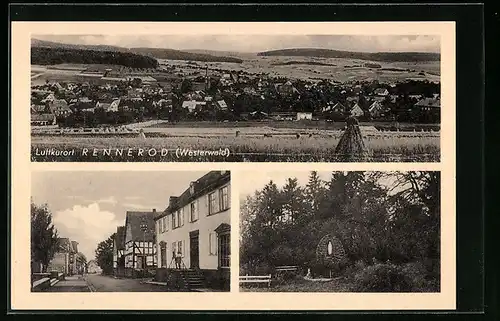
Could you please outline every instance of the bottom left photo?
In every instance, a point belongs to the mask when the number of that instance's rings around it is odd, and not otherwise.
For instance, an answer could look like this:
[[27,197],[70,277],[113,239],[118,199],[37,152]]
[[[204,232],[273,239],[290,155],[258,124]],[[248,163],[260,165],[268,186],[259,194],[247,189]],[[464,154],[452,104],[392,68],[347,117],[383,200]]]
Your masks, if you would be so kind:
[[230,290],[231,228],[231,175],[229,171],[34,171],[31,175],[31,292],[224,292]]

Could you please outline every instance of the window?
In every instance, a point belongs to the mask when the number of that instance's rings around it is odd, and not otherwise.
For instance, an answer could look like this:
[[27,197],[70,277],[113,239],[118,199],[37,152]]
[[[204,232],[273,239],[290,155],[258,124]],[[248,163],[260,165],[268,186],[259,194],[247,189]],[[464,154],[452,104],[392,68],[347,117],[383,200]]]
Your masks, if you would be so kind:
[[220,194],[220,210],[225,210],[229,208],[229,201],[228,190],[228,186],[224,186],[226,187],[221,188],[219,192]]
[[158,223],[159,227],[159,233],[163,233],[164,232],[163,219],[160,219]]
[[173,214],[172,212],[172,229],[176,228],[177,226],[177,217],[178,213],[177,215],[178,212],[174,212]]
[[215,232],[213,232],[209,234],[209,255],[217,255],[217,236]]
[[169,222],[169,217],[168,215],[164,217],[164,227],[165,231],[168,231],[169,227],[168,220]]
[[215,192],[209,194],[208,199],[209,197],[209,202],[208,215],[210,215],[215,213],[218,211],[217,206],[217,197]]
[[179,218],[178,220],[179,222],[179,226],[183,226],[184,224],[184,207],[182,208],[178,211]]
[[190,222],[194,222],[198,220],[198,201],[195,201],[191,203],[190,208]]
[[165,243],[161,243],[160,257],[161,267],[166,267],[167,265],[167,244]]
[[177,242],[172,242],[172,253],[173,257],[171,258],[175,258],[175,257],[177,253]]
[[219,235],[219,263],[220,267],[227,268],[230,266],[230,234],[226,233],[228,234],[223,234]]

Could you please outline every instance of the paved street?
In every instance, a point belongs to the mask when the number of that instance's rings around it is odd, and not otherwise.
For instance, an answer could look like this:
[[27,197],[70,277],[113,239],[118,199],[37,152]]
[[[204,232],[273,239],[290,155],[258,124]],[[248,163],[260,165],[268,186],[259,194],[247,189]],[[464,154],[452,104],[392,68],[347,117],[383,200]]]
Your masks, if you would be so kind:
[[60,281],[53,286],[48,289],[47,292],[91,292],[90,288],[88,286],[86,281],[80,276],[69,276],[64,280]]
[[94,274],[86,274],[87,282],[92,290],[98,292],[172,292],[172,290],[167,289],[165,286],[159,285],[146,284],[142,283],[145,280],[135,279],[128,279],[124,278],[120,279],[117,279],[111,276],[107,276]]

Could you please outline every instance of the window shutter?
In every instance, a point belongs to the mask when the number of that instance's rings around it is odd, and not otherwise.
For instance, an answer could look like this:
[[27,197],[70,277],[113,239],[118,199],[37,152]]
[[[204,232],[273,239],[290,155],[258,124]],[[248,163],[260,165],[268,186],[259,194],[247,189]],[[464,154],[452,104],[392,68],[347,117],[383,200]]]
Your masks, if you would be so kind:
[[182,240],[182,256],[185,257],[186,249],[186,245],[185,240]]

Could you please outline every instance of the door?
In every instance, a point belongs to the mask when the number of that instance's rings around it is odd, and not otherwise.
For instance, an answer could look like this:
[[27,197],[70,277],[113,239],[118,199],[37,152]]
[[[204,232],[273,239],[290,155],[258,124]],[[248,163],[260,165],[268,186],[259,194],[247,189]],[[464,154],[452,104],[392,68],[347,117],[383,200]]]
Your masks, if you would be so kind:
[[198,269],[199,267],[199,232],[198,230],[196,231],[190,232],[190,268],[193,269]]

